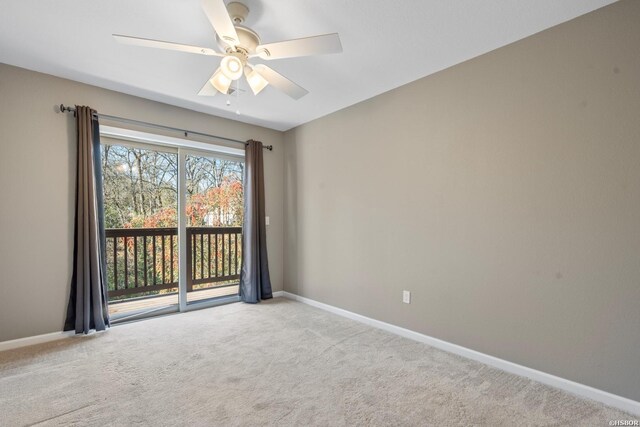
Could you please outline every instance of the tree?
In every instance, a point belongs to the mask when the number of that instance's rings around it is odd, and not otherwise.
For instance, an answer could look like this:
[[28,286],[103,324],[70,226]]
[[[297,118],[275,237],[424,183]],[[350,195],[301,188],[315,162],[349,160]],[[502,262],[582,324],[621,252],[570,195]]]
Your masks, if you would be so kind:
[[[177,227],[177,155],[148,149],[136,148],[119,145],[103,145],[102,150],[105,215],[105,228]],[[243,163],[229,160],[199,156],[187,156],[185,168],[187,183],[187,213],[192,226],[221,226],[242,225],[242,189]]]
[[[106,228],[177,228],[177,196],[178,160],[176,154],[140,148],[105,144],[102,149],[103,183]],[[241,226],[243,217],[243,162],[199,156],[187,156],[185,166],[188,227],[215,226]],[[121,286],[126,274],[129,283],[137,282],[163,283],[163,273],[177,271],[178,256],[170,256],[178,253],[178,242],[175,234],[168,233],[161,236],[140,236],[125,238],[107,239],[108,254],[118,253],[108,258],[107,275],[110,290],[115,290],[116,265]],[[205,253],[207,263],[220,260],[221,275],[231,274],[231,264],[224,261],[222,255],[224,240],[216,247],[214,256],[208,246],[211,240],[207,240],[207,251],[200,245],[194,248],[195,259],[202,260]],[[226,238],[227,255],[232,249],[241,255],[241,237]],[[141,290],[138,295],[173,292],[173,289],[155,290]]]

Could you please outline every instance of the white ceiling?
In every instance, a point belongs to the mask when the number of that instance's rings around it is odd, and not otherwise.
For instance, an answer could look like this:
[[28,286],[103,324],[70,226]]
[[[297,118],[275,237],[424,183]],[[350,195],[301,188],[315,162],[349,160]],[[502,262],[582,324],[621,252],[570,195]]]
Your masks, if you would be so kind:
[[245,24],[259,33],[263,43],[335,32],[340,34],[344,50],[341,54],[269,61],[270,66],[310,91],[308,95],[296,102],[269,86],[256,97],[249,90],[233,101],[231,107],[226,106],[227,96],[201,97],[195,95],[218,65],[219,58],[117,44],[110,34],[115,33],[217,48],[214,33],[201,8],[199,0],[0,0],[0,62],[18,66],[170,104],[279,130],[286,130],[500,47],[608,4],[614,0],[244,0],[251,11]]

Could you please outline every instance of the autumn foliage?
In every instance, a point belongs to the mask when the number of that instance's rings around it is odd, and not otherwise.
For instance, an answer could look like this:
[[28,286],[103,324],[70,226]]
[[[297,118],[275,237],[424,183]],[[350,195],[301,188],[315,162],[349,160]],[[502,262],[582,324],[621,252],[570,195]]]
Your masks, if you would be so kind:
[[[226,176],[219,187],[214,187],[203,193],[198,193],[187,197],[186,213],[188,218],[188,226],[242,226],[243,200],[243,188],[241,182]],[[163,208],[149,216],[138,215],[123,226],[126,228],[144,228],[177,227],[177,211],[174,206]]]

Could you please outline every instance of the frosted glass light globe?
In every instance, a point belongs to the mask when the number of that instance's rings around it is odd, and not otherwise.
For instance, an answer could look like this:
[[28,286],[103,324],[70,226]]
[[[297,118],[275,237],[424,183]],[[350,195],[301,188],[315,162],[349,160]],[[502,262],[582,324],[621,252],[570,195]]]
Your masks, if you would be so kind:
[[242,76],[243,72],[243,67],[242,63],[239,58],[231,55],[224,57],[221,62],[220,67],[224,75],[228,78],[232,80],[238,80]]

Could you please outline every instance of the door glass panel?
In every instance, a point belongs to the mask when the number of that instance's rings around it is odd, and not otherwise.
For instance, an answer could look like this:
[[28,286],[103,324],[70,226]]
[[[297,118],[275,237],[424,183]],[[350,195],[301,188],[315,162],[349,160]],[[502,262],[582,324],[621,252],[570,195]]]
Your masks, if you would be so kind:
[[102,144],[101,151],[103,172],[108,296],[110,314],[114,320],[149,314],[178,304],[178,277],[177,192],[178,162],[177,153],[119,144]]
[[237,295],[242,253],[243,187],[243,162],[202,155],[187,155],[185,168],[186,176],[187,260],[187,304],[232,295]]

